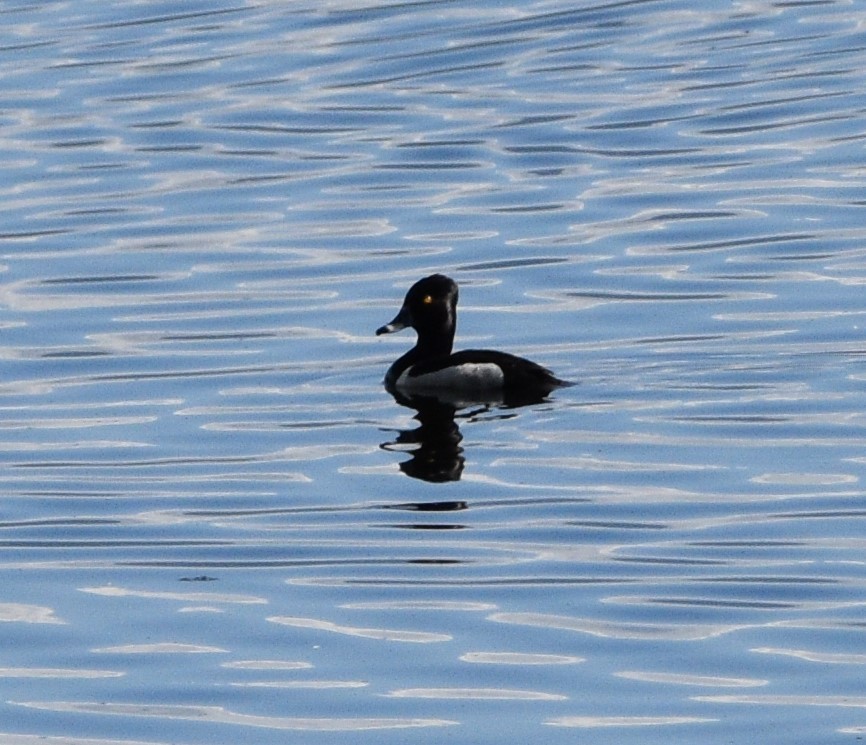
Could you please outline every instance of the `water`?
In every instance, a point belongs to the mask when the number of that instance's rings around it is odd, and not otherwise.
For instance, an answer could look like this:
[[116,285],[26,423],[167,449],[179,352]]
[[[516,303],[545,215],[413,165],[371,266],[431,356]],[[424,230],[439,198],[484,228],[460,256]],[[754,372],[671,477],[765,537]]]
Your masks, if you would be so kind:
[[[848,742],[864,735],[864,380],[864,99],[865,16],[851,3],[729,3],[503,4],[456,2],[401,4],[48,3],[5,6],[0,63],[0,305],[0,479],[1,732],[4,743],[188,743],[303,738],[321,742],[575,742]],[[409,333],[375,338],[413,280],[442,271],[462,285],[458,346],[490,346],[529,356],[579,384],[533,406],[418,413],[397,403],[380,386],[386,367],[412,343]]]

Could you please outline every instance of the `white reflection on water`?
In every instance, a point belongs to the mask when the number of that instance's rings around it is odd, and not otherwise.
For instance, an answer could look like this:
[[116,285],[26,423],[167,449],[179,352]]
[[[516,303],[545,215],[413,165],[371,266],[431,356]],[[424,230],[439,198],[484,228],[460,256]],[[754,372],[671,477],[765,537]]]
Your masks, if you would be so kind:
[[584,662],[585,658],[574,656],[528,653],[504,652],[468,652],[460,656],[461,661],[480,664],[529,666],[536,665],[566,665]]
[[93,738],[72,736],[68,737],[60,736],[47,738],[41,735],[14,734],[7,732],[0,732],[0,736],[6,745],[45,745],[49,743],[53,745],[159,745],[158,741],[133,740],[126,738],[119,739],[107,738]]
[[487,612],[496,608],[494,604],[485,603],[438,600],[402,600],[398,601],[362,602],[340,604],[342,608],[358,610],[394,610],[427,611],[482,612]]
[[222,667],[234,669],[264,671],[305,670],[312,668],[312,663],[301,661],[275,660],[237,660],[234,661],[222,663]]
[[166,654],[170,655],[181,654],[219,654],[228,653],[227,649],[210,646],[197,645],[174,642],[156,642],[158,643],[130,644],[91,649],[93,653],[100,654],[141,655]]
[[253,596],[233,595],[216,593],[196,592],[182,593],[146,591],[129,589],[115,586],[106,586],[102,587],[87,587],[79,588],[82,592],[111,597],[130,597],[177,600],[188,602],[205,602],[238,604],[267,604],[267,599]]
[[260,681],[238,682],[232,683],[232,686],[240,688],[266,688],[270,689],[317,690],[342,689],[364,688],[369,686],[369,682],[365,681],[335,680],[304,680],[302,681]]
[[820,695],[805,696],[795,695],[724,695],[722,696],[695,696],[692,700],[731,704],[743,704],[798,707],[800,706],[819,707],[866,708],[866,696]]
[[0,678],[34,678],[57,679],[82,679],[113,678],[125,676],[126,672],[118,671],[87,669],[38,668],[6,668],[0,668]]
[[718,722],[718,719],[686,716],[639,716],[631,717],[613,716],[609,717],[601,716],[569,716],[548,720],[546,724],[559,727],[587,729],[602,728],[660,727]]
[[761,647],[749,650],[756,653],[772,655],[791,656],[805,661],[825,664],[862,665],[866,665],[866,654],[853,652],[849,653],[845,652],[841,653],[828,653],[811,650]]
[[57,701],[15,701],[14,705],[47,711],[147,717],[159,720],[176,719],[209,723],[218,723],[292,731],[317,731],[326,732],[379,730],[434,727],[452,725],[457,722],[439,719],[333,718],[270,717],[237,713],[222,707],[149,704]]
[[621,671],[614,674],[618,677],[647,682],[689,686],[714,688],[721,687],[732,687],[739,688],[764,686],[768,684],[768,680],[744,678],[728,678],[716,676],[703,676],[683,674],[643,671]]
[[34,624],[65,624],[66,622],[57,617],[54,610],[48,607],[17,603],[0,603],[0,622],[10,622]]
[[567,700],[567,696],[527,690],[501,689],[445,688],[431,689],[400,689],[391,691],[388,696],[396,698],[491,700],[554,701]]
[[735,632],[749,627],[745,625],[698,624],[682,622],[665,624],[637,623],[628,623],[609,621],[597,621],[592,619],[535,613],[497,613],[489,616],[489,620],[500,623],[524,625],[534,627],[572,631],[605,638],[636,640],[699,641]]
[[452,637],[448,634],[377,628],[366,628],[341,625],[332,622],[310,618],[305,618],[274,616],[266,620],[281,625],[318,630],[375,640],[415,643],[432,643],[450,641]]

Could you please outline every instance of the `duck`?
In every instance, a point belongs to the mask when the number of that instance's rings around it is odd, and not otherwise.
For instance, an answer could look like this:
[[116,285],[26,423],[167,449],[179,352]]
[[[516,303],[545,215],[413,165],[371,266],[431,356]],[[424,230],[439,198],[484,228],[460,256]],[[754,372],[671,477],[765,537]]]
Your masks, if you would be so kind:
[[376,330],[377,337],[411,327],[418,333],[415,346],[396,360],[386,372],[384,385],[391,393],[406,396],[457,394],[464,396],[495,397],[501,400],[524,401],[542,400],[553,390],[574,384],[559,378],[548,369],[532,361],[506,352],[483,349],[470,349],[452,352],[457,320],[458,286],[454,280],[442,274],[433,274],[417,281],[409,289],[399,311],[393,320]]

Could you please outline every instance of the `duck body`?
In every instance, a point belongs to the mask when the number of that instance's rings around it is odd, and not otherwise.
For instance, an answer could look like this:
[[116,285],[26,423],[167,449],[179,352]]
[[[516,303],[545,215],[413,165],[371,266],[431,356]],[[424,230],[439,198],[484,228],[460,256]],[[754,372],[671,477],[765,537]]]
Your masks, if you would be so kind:
[[484,397],[540,399],[555,389],[571,384],[556,377],[550,370],[522,357],[495,350],[473,349],[452,352],[456,323],[458,288],[454,281],[440,273],[418,280],[408,291],[400,311],[392,321],[376,331],[377,335],[395,332],[408,327],[414,328],[418,336],[416,345],[392,364],[386,374],[384,383],[388,390],[411,396],[446,393]]

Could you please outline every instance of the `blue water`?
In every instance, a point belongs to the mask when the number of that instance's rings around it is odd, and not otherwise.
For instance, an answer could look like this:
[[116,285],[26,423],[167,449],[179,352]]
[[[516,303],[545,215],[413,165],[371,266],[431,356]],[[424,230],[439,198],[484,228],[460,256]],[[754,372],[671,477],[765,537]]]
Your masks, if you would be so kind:
[[[0,570],[0,740],[11,745],[148,743],[420,742],[801,743],[852,742],[866,734],[864,472],[866,465],[864,188],[866,16],[852,3],[687,3],[680,0],[603,4],[454,2],[401,4],[42,3],[4,6],[0,58]],[[446,272],[462,287],[457,346],[498,348],[531,357],[578,384],[532,406],[417,412],[396,402],[380,384],[387,366],[412,344],[411,332],[375,338],[415,279]]]

